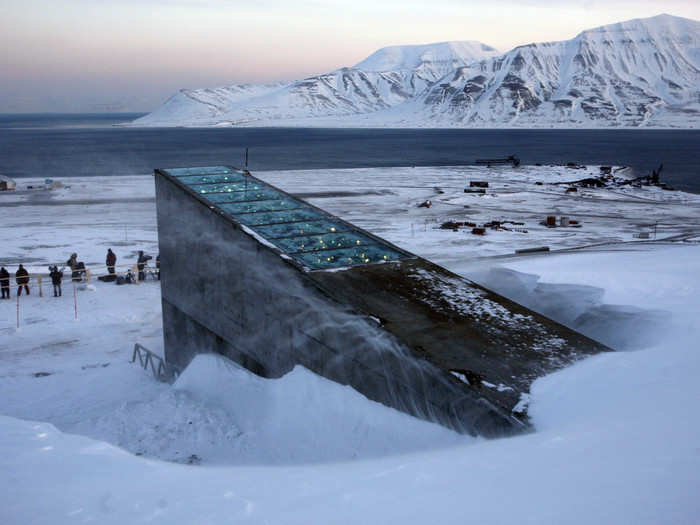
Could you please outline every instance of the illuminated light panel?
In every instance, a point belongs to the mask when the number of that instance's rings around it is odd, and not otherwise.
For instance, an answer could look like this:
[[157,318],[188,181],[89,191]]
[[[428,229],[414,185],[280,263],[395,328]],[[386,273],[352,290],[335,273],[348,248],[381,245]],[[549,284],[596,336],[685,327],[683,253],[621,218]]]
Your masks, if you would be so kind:
[[[245,181],[240,182],[217,184],[194,184],[188,185],[192,190],[200,194],[221,193],[239,191],[244,191],[257,188],[249,188]],[[257,187],[261,189],[261,186]]]
[[194,192],[203,200],[240,223],[251,228],[257,233],[304,266],[317,270],[393,261],[412,256],[390,246],[381,240],[372,237],[333,216],[279,190],[239,170],[223,166],[200,168],[181,168],[163,171]]
[[386,262],[398,260],[407,257],[404,254],[382,244],[376,244],[353,248],[348,248],[335,250],[297,253],[292,256],[301,261],[308,266],[315,269],[326,269],[363,264]]
[[314,235],[348,231],[350,227],[342,223],[330,220],[319,219],[314,221],[306,221],[283,224],[275,224],[264,226],[257,226],[256,231],[269,240],[274,240],[277,245],[276,239],[287,237],[292,237]]
[[217,203],[254,201],[275,199],[280,196],[279,192],[274,191],[260,187],[252,188],[246,191],[227,192],[225,193],[207,194],[207,199],[212,202]]
[[305,236],[277,239],[274,243],[289,253],[294,254],[302,252],[348,248],[354,248],[359,246],[373,245],[377,243],[371,238],[356,232],[348,232],[344,233],[331,233],[323,235]]
[[295,199],[287,198],[258,201],[223,203],[218,204],[219,208],[231,214],[241,214],[265,212],[289,210],[301,208],[304,208],[303,203]]
[[234,219],[243,224],[251,227],[257,231],[257,227],[266,225],[270,225],[286,223],[307,221],[321,219],[326,216],[313,209],[299,208],[299,209],[279,211],[275,212],[253,213],[236,215],[232,215]]
[[242,175],[244,175],[243,171],[226,166],[212,166],[208,167],[200,167],[178,168],[165,169],[164,171],[173,176],[177,177],[181,177],[189,175],[199,175],[230,174],[236,173]]
[[199,175],[183,176],[178,179],[179,181],[189,185],[192,184],[202,184],[223,183],[240,182],[245,181],[245,175],[237,173],[232,174],[206,175],[205,176]]

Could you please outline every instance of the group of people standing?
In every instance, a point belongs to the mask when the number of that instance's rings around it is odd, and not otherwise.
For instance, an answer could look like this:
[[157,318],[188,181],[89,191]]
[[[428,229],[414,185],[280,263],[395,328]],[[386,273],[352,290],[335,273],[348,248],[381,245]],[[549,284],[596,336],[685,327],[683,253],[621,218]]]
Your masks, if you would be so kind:
[[[107,281],[111,281],[115,280],[115,269],[117,258],[111,249],[109,249],[106,258],[106,264],[108,271],[108,275],[99,279]],[[138,280],[141,281],[145,280],[146,274],[146,266],[148,262],[153,257],[145,254],[141,249],[138,253],[137,264],[138,276]],[[156,258],[156,275],[159,280],[160,278],[160,267],[159,254]],[[127,275],[132,275],[129,271]]]
[[[86,271],[84,263],[77,260],[77,254],[73,253],[65,265],[70,268],[72,281],[81,281]],[[20,264],[18,269],[15,273],[15,281],[18,289],[17,296],[21,296],[23,288],[28,296],[30,293],[29,283],[30,279],[29,272]],[[59,269],[57,265],[53,265],[48,267],[51,280],[53,285],[54,297],[60,297],[62,294],[61,285],[63,278],[63,268]],[[5,267],[0,267],[0,289],[2,293],[2,299],[10,299],[10,285],[11,275]],[[145,255],[143,251],[139,251],[138,254],[137,264],[139,280],[145,280],[145,268],[148,261],[152,259],[152,256]],[[105,260],[109,276],[115,276],[117,259],[116,254],[109,248]],[[156,258],[156,274],[158,279],[160,279],[160,262],[159,254]]]
[[[29,272],[20,264],[18,269],[15,273],[15,279],[18,289],[18,296],[21,296],[23,287],[28,295],[31,293],[28,285],[29,281]],[[10,299],[10,274],[4,267],[0,267],[0,289],[2,293],[2,299]]]
[[[15,274],[15,279],[17,287],[17,297],[21,296],[24,288],[26,295],[30,295],[30,290],[29,286],[30,276],[27,270],[20,264],[18,269]],[[49,266],[49,275],[51,278],[55,297],[61,296],[61,283],[63,276],[63,272],[59,270],[57,266]],[[2,295],[2,299],[11,299],[10,288],[10,274],[4,267],[0,267],[0,288]]]

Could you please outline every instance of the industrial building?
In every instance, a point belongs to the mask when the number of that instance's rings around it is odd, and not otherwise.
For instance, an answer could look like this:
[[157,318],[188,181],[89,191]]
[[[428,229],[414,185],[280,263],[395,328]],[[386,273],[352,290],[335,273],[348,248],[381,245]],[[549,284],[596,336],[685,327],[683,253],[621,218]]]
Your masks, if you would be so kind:
[[334,381],[351,386],[370,399],[466,433],[493,436],[508,435],[528,427],[525,400],[533,380],[585,356],[610,349],[394,245],[262,181],[245,171],[226,166],[193,168],[161,169],[155,171],[166,361],[183,369],[198,352],[219,352],[263,377],[280,377],[299,364]]

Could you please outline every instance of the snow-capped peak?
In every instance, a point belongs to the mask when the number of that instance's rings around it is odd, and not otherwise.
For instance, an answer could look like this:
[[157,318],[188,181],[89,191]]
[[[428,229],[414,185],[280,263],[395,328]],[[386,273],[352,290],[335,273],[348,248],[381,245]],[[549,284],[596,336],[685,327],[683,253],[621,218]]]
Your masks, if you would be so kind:
[[693,33],[700,31],[700,22],[695,20],[675,16],[663,13],[653,17],[633,19],[597,27],[582,31],[577,37],[599,33],[606,34],[610,36],[616,35],[639,36],[652,36],[656,37],[665,36],[691,37]]
[[408,70],[415,69],[426,63],[441,67],[449,70],[494,56],[498,56],[500,52],[494,48],[478,41],[453,41],[422,45],[389,46],[380,49],[353,67],[366,71],[374,71],[378,72]]

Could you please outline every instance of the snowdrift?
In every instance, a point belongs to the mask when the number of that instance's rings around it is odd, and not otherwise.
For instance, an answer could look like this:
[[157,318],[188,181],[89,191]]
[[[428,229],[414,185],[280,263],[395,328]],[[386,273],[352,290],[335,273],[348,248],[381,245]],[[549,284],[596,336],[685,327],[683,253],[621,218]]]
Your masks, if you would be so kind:
[[229,415],[231,427],[237,428],[238,434],[231,444],[229,461],[244,462],[278,463],[346,460],[385,455],[471,442],[473,439],[459,435],[438,425],[425,422],[369,400],[350,387],[341,385],[316,375],[299,365],[280,379],[268,379],[257,376],[233,362],[216,354],[197,355],[173,386],[177,391],[186,392],[199,402],[222,409]]
[[[56,389],[52,395],[62,399],[62,405],[75,406],[74,410],[49,415],[35,406],[12,410],[13,414],[27,417],[36,414],[55,424],[60,430],[80,434],[116,445],[137,455],[182,463],[214,465],[249,464],[269,465],[343,461],[412,452],[474,442],[473,438],[460,435],[441,426],[417,419],[367,399],[352,388],[335,383],[300,367],[278,379],[268,379],[257,376],[239,365],[217,354],[199,354],[189,365],[171,388],[141,389],[142,398],[126,395],[124,402],[114,399],[93,409],[83,407],[80,395],[61,390],[56,380],[45,383],[47,388]],[[103,369],[98,380],[118,391],[114,374],[141,375],[131,364],[130,369]],[[93,389],[96,378],[82,392]]]

